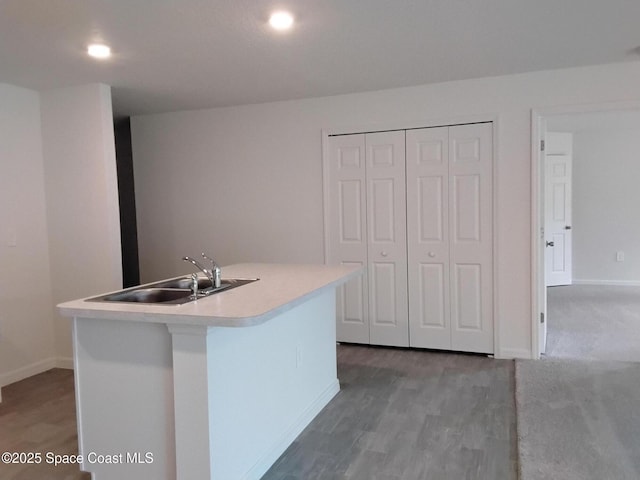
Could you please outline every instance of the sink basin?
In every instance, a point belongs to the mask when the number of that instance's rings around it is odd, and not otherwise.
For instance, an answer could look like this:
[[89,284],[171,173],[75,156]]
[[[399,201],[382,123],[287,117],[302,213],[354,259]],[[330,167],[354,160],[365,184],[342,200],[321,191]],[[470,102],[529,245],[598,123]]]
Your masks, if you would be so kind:
[[[86,301],[94,302],[115,302],[178,305],[197,300],[193,296],[190,288],[191,282],[191,277],[182,277],[175,279],[167,280],[136,288],[129,289],[96,297],[91,298]],[[251,279],[223,279],[219,288],[211,288],[212,282],[206,278],[198,278],[198,284],[199,290],[197,299],[203,298],[223,291],[232,289],[258,280],[257,278]]]
[[[155,288],[167,288],[190,289],[192,281],[190,277],[181,278],[158,282],[151,285]],[[202,277],[198,277],[198,289],[202,290],[212,287],[212,282],[208,278]]]
[[184,303],[190,300],[191,290],[187,289],[157,288],[140,288],[142,289],[129,290],[112,294],[102,297],[101,301],[135,302],[138,303]]
[[[182,277],[177,279],[166,280],[154,283],[148,286],[155,288],[191,289],[191,277]],[[214,290],[217,291],[223,289],[240,286],[258,280],[256,279],[222,279],[220,288]],[[212,287],[212,283],[208,278],[202,277],[198,277],[198,290],[204,290]]]

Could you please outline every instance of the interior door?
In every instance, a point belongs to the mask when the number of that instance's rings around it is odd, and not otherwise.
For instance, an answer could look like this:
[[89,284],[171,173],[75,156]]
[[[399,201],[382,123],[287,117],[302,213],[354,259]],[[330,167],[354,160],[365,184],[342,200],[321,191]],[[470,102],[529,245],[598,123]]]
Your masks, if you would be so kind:
[[[545,155],[542,147],[546,140],[546,122],[542,117],[539,121],[540,145],[538,152],[537,162],[539,167],[539,175],[537,183],[540,223],[539,221],[540,229],[539,236],[533,247],[536,248],[537,258],[536,264],[538,272],[544,272],[546,267],[545,264],[544,226],[545,208]],[[538,329],[538,352],[543,355],[546,351],[547,327],[547,307],[546,280],[544,275],[538,275],[537,279],[536,318]]]
[[412,347],[443,349],[451,349],[450,301],[449,290],[449,218],[448,214],[449,192],[448,174],[449,162],[449,127],[444,127],[408,130],[406,133],[407,183],[407,234],[408,256],[410,341]]
[[493,183],[492,177],[493,165],[493,144],[492,122],[449,127],[449,213],[450,235],[450,278],[452,350],[490,353],[494,352],[493,309]]
[[[328,184],[328,221],[329,237],[327,254],[329,263],[336,264],[366,266],[367,262],[366,210],[365,143],[365,134],[332,136],[329,145]],[[354,278],[337,289],[337,315],[336,332],[338,341],[361,343],[369,343],[368,303],[366,300],[368,287],[367,274]]]
[[371,344],[398,346],[409,346],[407,291],[406,220],[405,165],[405,131],[390,131],[365,134],[366,153],[367,217],[367,243],[369,302],[369,335]]
[[571,223],[572,201],[572,133],[563,133],[547,132],[545,142],[545,165],[544,169],[545,189],[545,286],[571,285],[572,281],[572,227]]

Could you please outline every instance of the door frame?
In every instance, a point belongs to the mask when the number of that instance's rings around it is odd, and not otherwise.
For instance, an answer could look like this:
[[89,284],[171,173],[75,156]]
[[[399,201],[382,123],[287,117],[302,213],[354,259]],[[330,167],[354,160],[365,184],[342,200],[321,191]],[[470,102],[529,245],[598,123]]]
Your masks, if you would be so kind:
[[546,120],[555,116],[588,113],[602,113],[636,111],[640,111],[640,101],[625,101],[588,104],[533,108],[531,114],[531,260],[531,359],[540,359],[540,314],[544,311],[546,316],[546,296],[544,258],[544,236],[541,231],[544,226],[544,197],[543,193],[544,179],[544,154],[540,146],[546,132]]
[[498,240],[498,210],[499,184],[498,185],[500,115],[496,113],[488,113],[486,114],[474,114],[434,118],[415,121],[387,121],[380,123],[327,127],[321,129],[321,147],[323,188],[323,221],[324,263],[328,262],[329,232],[327,213],[329,209],[328,200],[328,193],[329,183],[327,166],[329,161],[329,137],[337,135],[359,134],[395,130],[404,130],[476,123],[492,123],[492,235],[492,260],[493,278],[492,287],[494,343],[494,349],[493,358],[512,358],[511,354],[503,354],[500,341],[501,335],[501,325],[499,313],[499,301]]

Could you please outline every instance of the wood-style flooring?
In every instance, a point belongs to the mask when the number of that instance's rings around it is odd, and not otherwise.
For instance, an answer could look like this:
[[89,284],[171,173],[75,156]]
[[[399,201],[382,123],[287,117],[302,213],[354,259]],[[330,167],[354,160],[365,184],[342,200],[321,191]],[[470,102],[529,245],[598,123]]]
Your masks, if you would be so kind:
[[77,464],[69,464],[54,466],[46,462],[46,452],[63,455],[77,455],[78,451],[73,372],[69,370],[53,369],[2,388],[2,403],[0,403],[0,452],[39,452],[43,458],[40,464],[7,464],[0,462],[0,480],[89,480],[91,475],[80,472]]
[[[517,480],[517,460],[513,362],[472,355],[350,345],[339,345],[338,350],[338,374],[342,390],[296,440],[265,475],[262,480],[446,480]],[[73,372],[55,369],[3,388],[3,402],[0,406],[0,451],[77,453],[77,445]],[[53,467],[44,463],[39,465],[24,466],[0,465],[0,479],[89,480],[89,475],[81,473],[75,465]]]
[[481,356],[365,346],[341,345],[338,349],[338,363],[341,391],[296,440],[265,475],[262,480],[472,480],[515,480],[517,476],[517,447],[514,390],[514,363],[507,360],[496,360]]

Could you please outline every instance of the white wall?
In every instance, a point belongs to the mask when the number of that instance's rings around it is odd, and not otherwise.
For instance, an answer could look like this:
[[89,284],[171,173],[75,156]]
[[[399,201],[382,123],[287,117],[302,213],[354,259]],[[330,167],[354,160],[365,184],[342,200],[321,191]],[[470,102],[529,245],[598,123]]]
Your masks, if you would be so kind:
[[[640,121],[635,128],[580,131],[574,135],[573,190],[573,275],[575,283],[614,284],[631,284],[640,285],[640,155]],[[616,262],[617,251],[624,251],[624,262]]]
[[[45,170],[45,182],[53,299],[56,303],[122,288],[122,275],[116,169],[110,87],[103,85],[94,84],[45,92],[41,94],[42,141]],[[54,324],[55,345],[58,356],[71,359],[72,349],[69,320],[56,314]]]
[[54,366],[55,362],[52,319],[53,314],[45,206],[44,177],[40,123],[40,111],[39,96],[36,92],[0,83],[0,386],[7,384]]
[[433,119],[448,122],[471,115],[498,114],[497,175],[497,295],[498,355],[527,357],[531,355],[530,247],[531,231],[531,108],[640,99],[640,62],[470,80],[374,92],[295,101],[137,117],[132,119],[132,129],[141,271],[143,281],[179,274],[190,269],[179,260],[184,255],[197,255],[202,249],[211,252],[221,264],[249,261],[323,262],[323,231],[321,129],[349,125],[358,126],[397,123],[399,127]]

